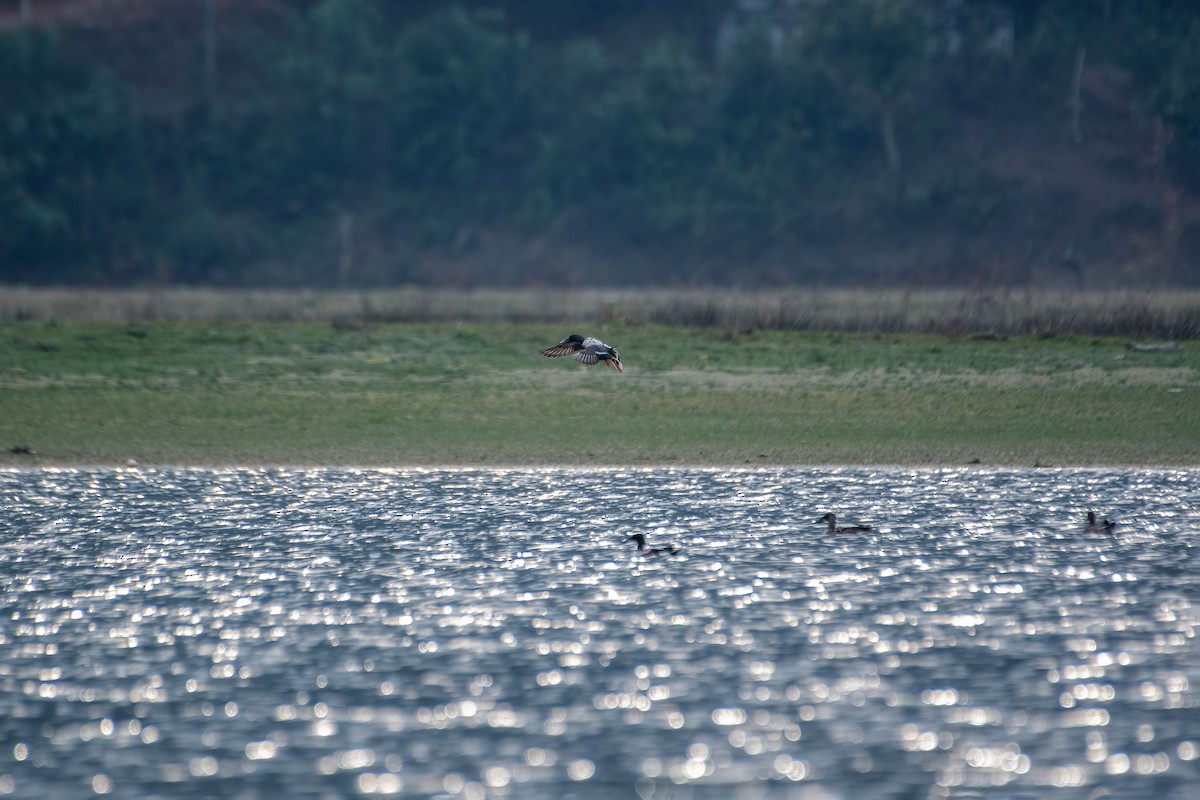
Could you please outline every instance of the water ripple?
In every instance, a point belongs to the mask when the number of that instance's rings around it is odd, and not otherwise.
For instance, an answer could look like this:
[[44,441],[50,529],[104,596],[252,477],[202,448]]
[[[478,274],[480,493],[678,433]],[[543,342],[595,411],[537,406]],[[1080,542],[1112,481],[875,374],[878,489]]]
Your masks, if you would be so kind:
[[[24,797],[229,798],[439,797],[458,798],[1008,798],[1191,797],[1200,780],[1200,473],[1188,470],[843,469],[382,470],[13,470],[0,472],[4,508],[0,571],[0,795]],[[872,533],[828,537],[817,519],[827,511],[877,526]],[[625,538],[636,532],[683,550],[674,557],[638,558]],[[1124,522],[1113,534],[1082,530],[1088,509]]]

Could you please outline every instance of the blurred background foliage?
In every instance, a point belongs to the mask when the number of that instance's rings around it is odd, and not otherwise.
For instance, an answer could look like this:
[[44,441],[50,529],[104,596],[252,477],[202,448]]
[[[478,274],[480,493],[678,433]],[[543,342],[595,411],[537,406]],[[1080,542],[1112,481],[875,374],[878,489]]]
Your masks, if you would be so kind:
[[5,0],[0,23],[0,281],[11,283],[282,285],[293,286],[738,284],[1192,283],[1200,279],[1200,5],[1166,0],[491,0],[450,4],[420,0],[80,0]]

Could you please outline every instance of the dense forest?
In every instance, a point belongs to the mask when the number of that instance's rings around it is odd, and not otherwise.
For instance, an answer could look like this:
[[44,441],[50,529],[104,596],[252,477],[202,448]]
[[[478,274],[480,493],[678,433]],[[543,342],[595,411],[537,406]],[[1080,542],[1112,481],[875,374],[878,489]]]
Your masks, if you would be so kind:
[[0,282],[33,284],[295,286],[779,285],[783,284],[1153,286],[1200,284],[1200,4],[1170,0],[490,0],[452,4],[430,0],[6,0],[0,7]]

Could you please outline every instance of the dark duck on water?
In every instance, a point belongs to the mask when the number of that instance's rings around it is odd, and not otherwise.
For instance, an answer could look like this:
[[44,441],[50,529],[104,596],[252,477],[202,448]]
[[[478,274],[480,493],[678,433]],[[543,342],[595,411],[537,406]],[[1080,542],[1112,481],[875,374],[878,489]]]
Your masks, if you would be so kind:
[[646,548],[645,543],[645,536],[640,533],[636,533],[629,536],[625,541],[635,541],[637,544],[638,553],[643,556],[670,555],[675,554],[679,551],[677,547],[673,545],[668,545],[664,548]]
[[619,354],[615,348],[595,338],[582,336],[578,334],[571,334],[555,346],[541,350],[539,354],[548,357],[570,356],[581,363],[587,365],[594,365],[600,362],[608,364],[616,368],[619,372],[623,370]]
[[1118,523],[1111,521],[1106,518],[1102,521],[1098,521],[1094,512],[1090,511],[1087,514],[1087,524],[1084,531],[1098,531],[1102,530],[1110,533],[1114,530]]
[[852,525],[838,526],[836,516],[832,513],[827,513],[817,521],[827,523],[827,528],[826,532],[830,534],[839,533],[855,533],[873,531],[873,526],[867,525]]

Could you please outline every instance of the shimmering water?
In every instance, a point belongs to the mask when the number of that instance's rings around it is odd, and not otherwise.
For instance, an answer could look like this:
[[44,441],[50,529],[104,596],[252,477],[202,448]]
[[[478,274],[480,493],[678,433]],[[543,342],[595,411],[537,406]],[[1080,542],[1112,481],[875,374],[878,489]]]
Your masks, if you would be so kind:
[[[372,796],[479,798],[1142,798],[1200,798],[1200,471],[795,470],[266,470],[25,470],[0,472],[0,794],[29,798],[330,798]],[[874,533],[828,537],[815,519],[827,510],[880,526]],[[683,548],[674,558],[639,559],[624,540],[634,531]],[[1125,522],[1113,535],[1081,530],[1087,509]]]

